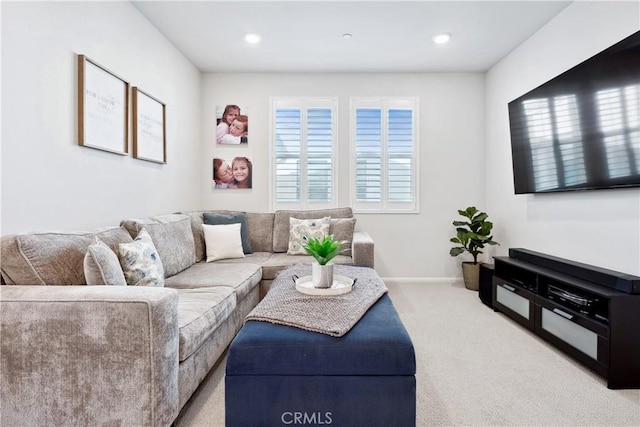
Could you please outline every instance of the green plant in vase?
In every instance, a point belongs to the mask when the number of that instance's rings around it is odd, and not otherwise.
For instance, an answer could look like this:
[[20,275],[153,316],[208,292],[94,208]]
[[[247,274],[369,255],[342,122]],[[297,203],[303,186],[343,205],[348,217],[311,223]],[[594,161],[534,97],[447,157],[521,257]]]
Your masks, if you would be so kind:
[[454,257],[467,252],[471,254],[473,258],[473,262],[462,262],[464,279],[466,288],[477,290],[479,272],[478,255],[483,253],[482,250],[486,245],[499,245],[499,243],[493,240],[491,233],[493,228],[493,223],[487,220],[488,216],[485,212],[480,212],[475,206],[471,206],[463,210],[458,210],[458,214],[468,219],[465,221],[453,221],[453,224],[456,228],[456,237],[451,238],[449,241],[458,245],[450,249],[450,255]]
[[333,235],[327,235],[321,239],[311,237],[305,241],[307,242],[302,244],[303,249],[317,261],[321,265],[325,265],[342,252],[339,248],[347,241],[338,241],[334,240]]
[[329,262],[338,255],[344,251],[339,248],[347,241],[342,241],[334,240],[333,235],[327,235],[321,239],[312,237],[307,239],[302,245],[303,249],[316,260],[316,263],[312,263],[312,282],[315,287],[320,288],[330,288],[333,284],[333,263]]

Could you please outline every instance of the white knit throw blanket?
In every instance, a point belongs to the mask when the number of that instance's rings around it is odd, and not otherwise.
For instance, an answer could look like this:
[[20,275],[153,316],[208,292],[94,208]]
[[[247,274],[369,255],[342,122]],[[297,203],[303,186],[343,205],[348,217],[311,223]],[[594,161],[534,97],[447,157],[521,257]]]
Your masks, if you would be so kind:
[[298,292],[295,288],[295,276],[301,277],[311,274],[311,264],[298,264],[281,271],[273,282],[269,291],[262,301],[247,315],[244,322],[252,320],[291,326],[336,337],[340,337],[347,333],[379,298],[388,291],[384,283],[372,268],[341,265],[334,265],[334,274],[357,279],[353,290],[347,294],[332,296],[324,296],[308,295]]

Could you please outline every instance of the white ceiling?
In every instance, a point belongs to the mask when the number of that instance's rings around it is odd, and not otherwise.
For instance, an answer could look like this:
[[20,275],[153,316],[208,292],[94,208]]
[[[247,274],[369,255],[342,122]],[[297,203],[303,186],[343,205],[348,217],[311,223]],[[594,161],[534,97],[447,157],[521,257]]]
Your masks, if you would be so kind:
[[[570,1],[301,1],[133,1],[134,6],[202,72],[484,72],[532,35],[567,6]],[[447,45],[437,46],[432,41],[432,36],[440,32],[449,32],[453,38]],[[242,38],[246,32],[260,33],[263,42],[256,46],[248,46]],[[349,40],[343,39],[342,33],[350,33],[354,36]]]

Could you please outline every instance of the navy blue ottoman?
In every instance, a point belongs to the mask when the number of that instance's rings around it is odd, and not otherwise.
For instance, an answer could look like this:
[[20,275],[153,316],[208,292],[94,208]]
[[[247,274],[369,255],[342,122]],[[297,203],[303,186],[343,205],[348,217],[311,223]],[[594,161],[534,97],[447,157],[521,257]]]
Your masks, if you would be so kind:
[[356,426],[415,426],[416,409],[415,354],[411,340],[389,297],[386,293],[374,304],[348,333],[339,338],[297,328],[258,321],[247,321],[231,344],[226,367],[225,392],[226,427],[245,426],[316,425]]

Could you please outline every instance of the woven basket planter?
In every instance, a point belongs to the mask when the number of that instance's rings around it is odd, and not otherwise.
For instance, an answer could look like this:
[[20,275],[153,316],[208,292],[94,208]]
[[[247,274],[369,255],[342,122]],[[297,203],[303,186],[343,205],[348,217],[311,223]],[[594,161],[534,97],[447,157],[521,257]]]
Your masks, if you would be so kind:
[[475,264],[472,262],[463,262],[462,264],[464,284],[467,289],[478,291],[479,287],[479,271],[480,263]]

